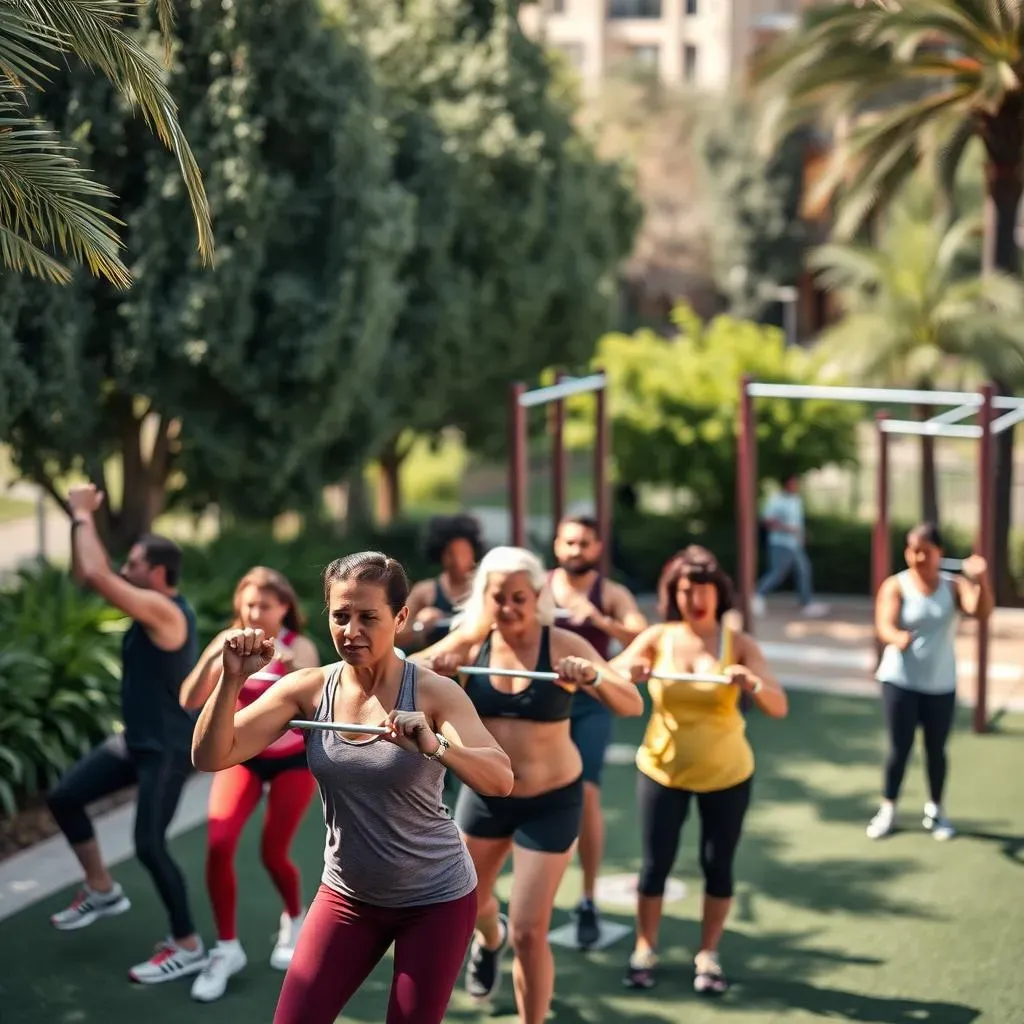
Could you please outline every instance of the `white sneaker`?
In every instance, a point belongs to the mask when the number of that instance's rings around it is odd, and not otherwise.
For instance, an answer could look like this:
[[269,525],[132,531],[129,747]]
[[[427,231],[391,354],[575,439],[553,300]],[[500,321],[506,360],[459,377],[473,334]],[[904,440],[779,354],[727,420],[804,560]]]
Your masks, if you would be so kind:
[[246,954],[237,939],[218,942],[210,954],[208,961],[200,974],[196,977],[191,990],[191,998],[201,1002],[213,1002],[223,996],[230,978],[241,971],[247,964]]
[[286,971],[290,965],[294,952],[296,943],[305,918],[305,911],[296,918],[291,918],[285,910],[281,916],[278,937],[270,958],[270,966],[276,970]]
[[107,893],[96,892],[85,884],[67,908],[52,915],[50,921],[53,927],[62,931],[71,931],[87,927],[102,917],[116,916],[129,910],[132,905],[119,884],[115,882],[113,888]]
[[940,807],[931,801],[925,805],[922,826],[930,832],[936,841],[946,841],[956,836],[956,830],[949,820],[944,815]]
[[751,613],[757,617],[763,617],[766,613],[766,605],[764,597],[760,595],[754,595],[751,599]]
[[892,833],[895,828],[895,808],[891,805],[883,805],[872,818],[866,829],[866,835],[873,840],[880,839]]
[[821,618],[827,615],[830,609],[828,605],[820,602],[813,601],[802,608],[802,613],[804,617],[811,618]]
[[178,945],[172,939],[168,939],[158,945],[154,954],[150,959],[136,965],[129,970],[129,976],[132,981],[142,984],[157,984],[199,973],[205,967],[207,960],[207,953],[201,941],[195,950],[188,950]]

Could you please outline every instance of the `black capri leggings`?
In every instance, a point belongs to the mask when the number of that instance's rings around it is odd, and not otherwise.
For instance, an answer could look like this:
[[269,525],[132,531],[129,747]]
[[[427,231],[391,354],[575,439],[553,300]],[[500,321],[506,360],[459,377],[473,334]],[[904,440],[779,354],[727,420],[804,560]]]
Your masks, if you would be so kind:
[[129,751],[121,733],[107,739],[77,762],[61,779],[47,797],[49,809],[70,844],[76,845],[94,838],[94,829],[86,811],[87,805],[134,784],[138,785],[134,838],[136,856],[150,875],[169,914],[173,939],[186,938],[194,933],[184,877],[167,849],[166,832],[176,811],[184,784],[191,770],[189,755],[184,752]]
[[907,764],[919,725],[923,732],[926,768],[930,798],[935,803],[941,806],[947,770],[946,746],[955,715],[956,691],[943,694],[927,694],[883,682],[883,710],[890,743],[884,771],[884,798],[895,802],[899,795]]
[[637,784],[637,800],[640,816],[642,848],[642,864],[637,887],[639,895],[656,897],[664,894],[666,883],[675,861],[683,826],[686,820],[692,796],[696,796],[700,825],[699,859],[705,880],[705,892],[709,897],[730,898],[733,894],[733,863],[752,789],[752,777],[730,788],[702,793],[662,786],[640,771]]

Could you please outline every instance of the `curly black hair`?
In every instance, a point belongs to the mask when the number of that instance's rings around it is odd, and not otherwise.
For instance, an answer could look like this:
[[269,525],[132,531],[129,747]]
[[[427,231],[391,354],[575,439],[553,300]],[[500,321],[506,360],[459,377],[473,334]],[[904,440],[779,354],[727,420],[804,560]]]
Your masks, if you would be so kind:
[[481,525],[476,518],[467,514],[459,514],[451,516],[438,516],[430,519],[427,526],[424,544],[424,552],[427,559],[433,564],[440,564],[445,551],[454,540],[463,539],[470,543],[474,552],[474,557],[478,561],[482,558],[484,551]]

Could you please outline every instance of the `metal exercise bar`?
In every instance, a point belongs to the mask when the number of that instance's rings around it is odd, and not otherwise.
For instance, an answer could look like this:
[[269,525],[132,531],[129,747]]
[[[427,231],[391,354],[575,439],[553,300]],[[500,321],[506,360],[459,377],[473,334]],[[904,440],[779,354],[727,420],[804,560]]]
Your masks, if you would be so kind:
[[320,731],[330,731],[356,735],[375,735],[380,736],[387,735],[389,731],[386,727],[348,723],[340,723],[298,720],[293,720],[288,723],[290,728]]
[[[993,434],[998,434],[1024,420],[1024,404],[1004,414],[993,421],[991,425],[991,430]],[[993,406],[998,407],[998,400],[994,396],[993,401]]]
[[[747,388],[747,393],[756,398],[809,399],[914,405],[968,406],[978,410],[984,402],[981,393],[944,391],[815,385],[774,384],[751,382]],[[992,406],[997,409],[1016,410],[1024,407],[1024,399],[1007,396],[992,396]]]
[[885,420],[881,427],[883,432],[891,434],[916,435],[955,438],[967,438],[976,439],[982,437],[982,428],[977,425],[969,425],[954,423],[938,423],[934,420],[921,421],[901,420]]
[[929,418],[928,422],[936,424],[953,424],[972,416],[977,412],[978,405],[964,405],[945,410]]
[[543,672],[475,665],[459,666],[457,671],[462,674],[471,675],[514,677],[546,681],[557,681],[561,677],[555,672]]
[[579,378],[568,378],[560,383],[524,392],[518,398],[518,402],[521,407],[527,408],[545,404],[552,401],[583,393],[597,391],[606,386],[606,379],[604,374],[596,374]]
[[727,685],[732,683],[731,677],[719,674],[658,672],[651,674],[650,678],[655,678],[663,681],[682,682],[713,683]]

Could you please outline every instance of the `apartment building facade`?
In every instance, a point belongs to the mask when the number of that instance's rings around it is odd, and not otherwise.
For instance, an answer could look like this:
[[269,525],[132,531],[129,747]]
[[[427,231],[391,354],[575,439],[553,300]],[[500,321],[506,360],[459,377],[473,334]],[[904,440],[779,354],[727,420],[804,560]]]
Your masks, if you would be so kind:
[[521,3],[519,16],[524,32],[545,45],[563,52],[579,72],[585,88],[594,89],[618,66],[646,67],[665,83],[691,85],[699,90],[722,91],[744,72],[755,42],[764,32],[786,28],[806,0],[535,0]]

